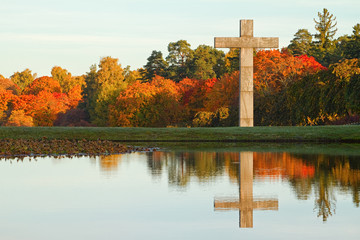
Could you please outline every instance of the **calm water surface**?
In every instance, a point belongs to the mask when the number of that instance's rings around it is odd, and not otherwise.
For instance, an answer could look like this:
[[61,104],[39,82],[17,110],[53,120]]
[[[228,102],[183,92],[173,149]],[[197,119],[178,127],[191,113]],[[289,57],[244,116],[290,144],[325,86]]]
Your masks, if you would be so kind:
[[58,159],[49,157],[32,160],[26,158],[22,161],[1,159],[0,164],[0,240],[85,239],[348,239],[360,239],[360,160],[359,156],[252,152],[154,152],[152,153],[137,153],[91,158],[87,157]]

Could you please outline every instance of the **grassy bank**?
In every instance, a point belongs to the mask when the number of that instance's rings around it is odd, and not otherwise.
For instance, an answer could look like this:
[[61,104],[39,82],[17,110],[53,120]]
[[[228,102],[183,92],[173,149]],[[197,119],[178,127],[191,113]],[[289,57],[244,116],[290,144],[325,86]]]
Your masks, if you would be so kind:
[[4,139],[8,138],[15,139],[40,139],[44,137],[51,139],[77,139],[96,140],[98,139],[125,142],[281,142],[312,142],[327,143],[331,142],[348,143],[360,143],[360,126],[315,126],[313,127],[265,127],[243,128],[236,127],[222,128],[107,128],[61,127],[35,127],[31,128],[23,127],[0,127],[0,139]]

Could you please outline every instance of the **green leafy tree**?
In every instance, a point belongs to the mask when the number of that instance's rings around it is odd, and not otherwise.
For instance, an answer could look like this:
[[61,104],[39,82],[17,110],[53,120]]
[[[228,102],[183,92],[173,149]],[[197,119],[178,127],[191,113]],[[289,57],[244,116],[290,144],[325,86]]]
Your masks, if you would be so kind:
[[96,95],[96,104],[94,110],[94,114],[93,118],[96,125],[103,126],[107,125],[108,111],[108,105],[115,101],[120,91],[122,91],[126,86],[124,74],[124,71],[120,64],[118,64],[118,59],[113,58],[109,57],[106,57],[101,59],[99,66],[99,69],[97,73],[96,80],[97,90]]
[[178,82],[179,81],[187,77],[188,77],[189,73],[188,63],[192,60],[193,56],[193,51],[190,47],[192,46],[185,40],[180,40],[176,42],[170,42],[168,46],[168,51],[169,53],[165,60],[169,63],[168,73],[169,75],[168,77],[173,80]]
[[336,24],[337,26],[336,17],[329,13],[329,11],[325,8],[324,8],[322,13],[318,11],[318,21],[314,19],[315,23],[315,28],[318,33],[314,35],[317,40],[318,40],[318,44],[320,48],[328,48],[331,46],[333,38],[337,31]]
[[211,78],[221,77],[225,71],[225,54],[221,51],[209,46],[204,45],[200,45],[194,52],[192,60],[189,63],[190,77],[196,79],[203,80]]
[[166,76],[166,70],[168,66],[168,64],[164,59],[161,51],[157,51],[155,49],[147,60],[147,63],[148,64],[144,65],[144,70],[141,71],[141,74],[144,81],[151,81],[154,76],[156,75],[164,77]]
[[138,80],[140,80],[142,79],[141,70],[143,69],[131,70],[129,65],[125,67],[123,72],[124,80],[129,85],[134,83]]
[[352,113],[356,113],[360,115],[360,93],[359,95],[360,89],[360,74],[359,74],[352,76],[352,77],[350,81],[346,92],[347,104],[352,112]]
[[84,110],[86,114],[87,118],[85,119],[90,122],[90,115],[95,116],[94,110],[96,103],[96,99],[95,95],[97,90],[96,77],[97,71],[97,67],[94,63],[94,65],[90,66],[90,71],[86,73],[85,78],[86,87],[84,89],[83,93],[83,97],[84,101],[83,102],[79,104],[79,108]]
[[85,84],[85,82],[84,77],[81,76],[77,77],[73,77],[67,70],[62,68],[58,66],[54,66],[52,69],[51,74],[53,79],[59,82],[63,92],[66,93],[67,93],[73,88],[77,85],[81,86],[82,88]]
[[96,66],[92,66],[89,73],[85,77],[86,84],[86,88],[84,91],[85,104],[92,123],[96,124],[98,126],[106,126],[108,123],[108,108],[109,104],[115,102],[116,98],[120,92],[126,88],[125,76],[124,70],[118,62],[118,59],[109,57],[105,57],[100,60],[99,67],[98,71],[96,71]]
[[308,54],[309,51],[312,45],[312,36],[310,32],[306,29],[300,29],[295,33],[294,38],[295,39],[292,39],[290,44],[288,47],[288,48],[292,53],[294,56]]
[[240,52],[239,48],[232,48],[225,56],[225,64],[226,72],[230,74],[236,71],[239,71],[239,58]]
[[32,70],[26,69],[24,71],[20,72],[16,72],[10,77],[13,82],[22,90],[26,88],[27,86],[33,82],[36,77],[36,74],[32,74],[31,71]]

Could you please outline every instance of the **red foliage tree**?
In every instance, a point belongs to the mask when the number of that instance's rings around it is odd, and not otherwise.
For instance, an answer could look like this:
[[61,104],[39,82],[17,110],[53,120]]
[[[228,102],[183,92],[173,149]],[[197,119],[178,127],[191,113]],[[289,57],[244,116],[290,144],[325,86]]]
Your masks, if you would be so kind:
[[263,50],[258,52],[254,58],[254,88],[261,92],[275,92],[279,91],[293,82],[299,80],[303,75],[307,74],[311,74],[316,72],[320,70],[326,69],[312,57],[308,57],[304,55],[297,57],[291,55],[287,53],[283,53],[277,50],[271,50],[267,51]]

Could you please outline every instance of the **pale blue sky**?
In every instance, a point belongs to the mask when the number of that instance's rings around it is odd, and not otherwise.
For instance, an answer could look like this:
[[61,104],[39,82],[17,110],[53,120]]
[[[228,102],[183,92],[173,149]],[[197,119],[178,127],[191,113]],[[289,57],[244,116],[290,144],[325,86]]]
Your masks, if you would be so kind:
[[184,0],[180,1],[166,0],[66,0],[0,0],[0,74],[9,77],[15,72],[28,68],[39,76],[50,75],[51,68],[56,65],[65,68],[74,75],[80,75],[88,71],[91,64],[98,64],[101,57],[110,56],[117,58],[123,66],[130,65],[132,69],[140,68],[144,65],[153,50],[161,50],[166,57],[168,43],[183,39],[187,40],[195,49],[199,44],[213,45],[214,36],[223,37],[239,36],[239,19],[254,19],[254,35],[260,37],[280,37],[280,47],[288,45],[294,34],[299,28],[307,28],[310,32],[315,33],[313,20],[322,9],[326,8],[337,17],[338,29],[337,36],[352,33],[352,28],[355,24],[360,23],[360,0],[304,0],[300,1],[286,0]]

